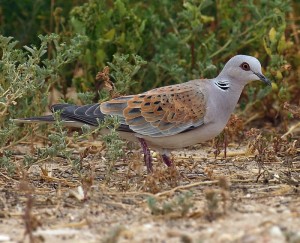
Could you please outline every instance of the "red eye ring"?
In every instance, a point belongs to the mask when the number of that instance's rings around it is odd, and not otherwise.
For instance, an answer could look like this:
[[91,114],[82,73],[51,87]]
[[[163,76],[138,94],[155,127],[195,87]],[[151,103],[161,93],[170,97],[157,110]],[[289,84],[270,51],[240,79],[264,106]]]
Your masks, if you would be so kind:
[[250,66],[247,62],[243,62],[240,66],[243,70],[248,71],[250,70]]

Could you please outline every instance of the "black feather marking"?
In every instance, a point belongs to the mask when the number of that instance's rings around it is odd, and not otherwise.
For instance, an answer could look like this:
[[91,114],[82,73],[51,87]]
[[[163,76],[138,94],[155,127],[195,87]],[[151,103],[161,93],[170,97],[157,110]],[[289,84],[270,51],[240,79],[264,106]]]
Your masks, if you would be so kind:
[[133,108],[127,113],[131,114],[135,114],[140,113],[140,108]]
[[157,111],[162,111],[163,110],[161,106],[160,105],[157,109]]
[[215,82],[215,85],[219,88],[225,91],[230,88],[230,85],[228,81],[217,81],[219,82]]
[[135,100],[131,103],[136,104],[141,104],[143,102],[141,101]]

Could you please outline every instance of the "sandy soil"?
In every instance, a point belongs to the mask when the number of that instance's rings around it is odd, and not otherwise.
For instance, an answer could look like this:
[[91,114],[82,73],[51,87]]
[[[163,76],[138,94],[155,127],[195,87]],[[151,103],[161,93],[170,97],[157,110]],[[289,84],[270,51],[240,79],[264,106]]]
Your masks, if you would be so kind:
[[[79,174],[65,158],[57,158],[32,165],[26,173],[21,168],[13,177],[0,169],[0,242],[18,242],[24,239],[28,243],[30,234],[36,242],[206,242],[300,242],[300,208],[299,185],[300,157],[299,152],[292,159],[292,167],[284,165],[282,157],[264,164],[264,173],[257,179],[259,171],[254,155],[245,154],[246,146],[230,146],[227,158],[214,158],[210,143],[174,153],[175,167],[168,168],[157,158],[154,166],[155,172],[151,175],[147,175],[139,150],[131,152],[125,158],[117,162],[111,175],[107,174],[108,162],[104,158],[102,153],[90,154],[82,160],[83,169]],[[22,157],[22,152],[32,149],[27,144],[16,148],[16,161]],[[88,145],[80,144],[75,148],[74,157]],[[101,146],[100,142],[92,146]]]

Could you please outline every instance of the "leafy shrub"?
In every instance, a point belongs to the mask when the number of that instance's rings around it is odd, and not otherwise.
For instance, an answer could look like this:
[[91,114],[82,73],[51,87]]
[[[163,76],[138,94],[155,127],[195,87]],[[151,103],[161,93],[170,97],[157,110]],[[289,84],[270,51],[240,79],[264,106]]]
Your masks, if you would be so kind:
[[[40,0],[36,4],[31,1],[21,1],[17,3],[16,11],[21,20],[13,20],[14,14],[9,17],[8,10],[14,6],[9,2],[1,5],[2,22],[1,31],[10,35],[17,35],[16,26],[26,26],[30,31],[20,31],[24,34],[23,43],[29,40],[36,45],[26,44],[23,49],[17,48],[19,44],[10,37],[0,36],[1,58],[0,63],[0,153],[3,164],[7,165],[11,153],[2,151],[18,140],[17,127],[8,120],[12,118],[40,115],[47,105],[47,95],[51,87],[56,86],[64,92],[71,86],[75,86],[80,98],[86,102],[91,102],[95,96],[97,100],[108,98],[104,92],[99,94],[100,81],[95,79],[96,74],[109,64],[111,70],[110,77],[114,82],[118,92],[122,94],[142,92],[151,88],[185,81],[202,77],[210,78],[215,76],[229,58],[236,54],[254,55],[261,60],[267,76],[279,83],[274,83],[272,90],[261,88],[260,84],[250,84],[242,97],[241,108],[247,112],[250,106],[265,110],[264,116],[275,120],[281,112],[281,108],[286,101],[298,101],[299,83],[296,70],[292,70],[291,66],[298,66],[300,58],[299,50],[288,33],[293,31],[286,17],[291,9],[293,1],[269,0],[255,1],[235,1],[187,0],[183,1],[156,0],[149,2],[133,0],[96,0],[67,2],[58,0],[56,5],[44,5]],[[111,157],[117,156],[122,144],[117,143],[112,148]],[[45,36],[38,35],[41,43],[37,44],[36,36],[41,33],[50,31],[58,33]],[[31,13],[33,28],[29,28],[29,23],[22,24]],[[74,4],[84,2],[80,7]],[[72,8],[69,17],[66,13]],[[49,28],[46,23],[52,23]],[[62,139],[65,134],[61,131]]]
[[[137,74],[136,80],[139,80],[139,84],[135,86],[131,92],[137,92],[164,85],[181,82],[201,77],[214,77],[221,66],[228,58],[238,53],[257,55],[263,61],[269,56],[271,60],[269,69],[271,75],[277,75],[272,72],[284,63],[283,52],[278,52],[276,44],[280,41],[286,28],[285,16],[291,8],[289,2],[283,1],[263,1],[259,3],[239,1],[235,2],[227,0],[215,3],[209,0],[201,1],[193,0],[183,1],[153,1],[148,3],[134,0],[121,0],[113,1],[91,0],[81,6],[77,6],[71,11],[70,20],[75,32],[86,34],[89,39],[88,47],[85,52],[81,61],[86,72],[84,84],[91,88],[94,82],[94,77],[98,69],[102,69],[112,58],[115,53],[128,54],[137,54],[148,62],[147,66]],[[275,30],[275,36],[267,34]],[[286,44],[282,43],[282,47],[286,50]]]
[[[71,39],[68,44],[63,42],[59,43],[60,37],[54,33],[48,36],[39,36],[41,42],[40,47],[32,46],[25,46],[24,50],[15,48],[17,41],[12,41],[12,37],[6,37],[0,36],[0,47],[2,54],[0,62],[0,129],[1,138],[0,145],[4,145],[13,138],[15,126],[11,125],[6,128],[10,118],[23,117],[30,115],[34,115],[41,114],[44,110],[47,103],[47,93],[51,85],[57,78],[62,66],[72,61],[79,56],[82,46],[86,42],[86,38],[79,35]],[[42,57],[46,54],[49,42],[53,43],[55,50],[53,59],[45,59]],[[12,133],[9,137],[8,135],[11,131]],[[4,132],[8,129],[10,131]]]

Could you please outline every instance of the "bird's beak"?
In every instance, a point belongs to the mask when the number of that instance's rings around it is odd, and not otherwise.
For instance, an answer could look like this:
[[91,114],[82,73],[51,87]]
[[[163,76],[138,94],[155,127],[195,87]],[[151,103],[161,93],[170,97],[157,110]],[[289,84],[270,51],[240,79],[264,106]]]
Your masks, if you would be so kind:
[[264,76],[263,74],[259,73],[253,72],[259,79],[268,85],[272,86],[271,85],[271,81]]

